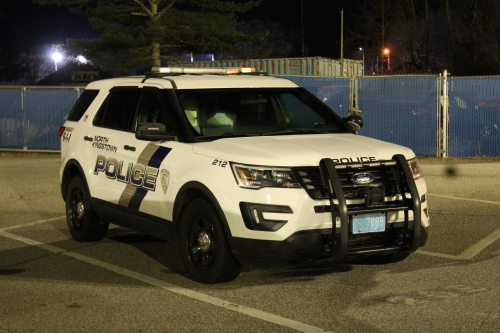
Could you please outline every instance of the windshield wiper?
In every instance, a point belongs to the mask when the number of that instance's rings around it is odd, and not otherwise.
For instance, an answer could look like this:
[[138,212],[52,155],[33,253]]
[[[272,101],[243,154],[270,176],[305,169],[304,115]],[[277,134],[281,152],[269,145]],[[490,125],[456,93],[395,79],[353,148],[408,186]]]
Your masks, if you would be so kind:
[[321,134],[334,133],[338,133],[338,131],[332,130],[324,130],[326,129],[320,130],[312,130],[292,129],[294,130],[289,130],[274,132],[269,132],[261,133],[262,136],[283,135],[305,134]]
[[223,138],[238,137],[242,137],[257,136],[261,134],[257,134],[239,133],[230,132],[226,132],[221,134],[215,135],[201,136],[195,137],[198,139],[212,139]]

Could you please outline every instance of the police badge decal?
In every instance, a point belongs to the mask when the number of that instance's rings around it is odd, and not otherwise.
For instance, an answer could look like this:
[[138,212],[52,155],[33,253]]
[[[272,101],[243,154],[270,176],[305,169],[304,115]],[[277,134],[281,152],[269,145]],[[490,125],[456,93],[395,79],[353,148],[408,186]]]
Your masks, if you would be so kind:
[[163,189],[164,195],[166,192],[169,184],[169,180],[170,176],[169,171],[162,169],[160,175],[161,184]]

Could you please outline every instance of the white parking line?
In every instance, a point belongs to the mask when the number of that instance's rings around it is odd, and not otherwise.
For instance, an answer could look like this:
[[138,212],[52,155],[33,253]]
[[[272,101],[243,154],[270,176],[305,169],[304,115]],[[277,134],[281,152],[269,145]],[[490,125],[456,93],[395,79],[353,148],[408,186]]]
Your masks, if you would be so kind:
[[[457,256],[436,253],[418,250],[416,253],[433,256],[447,258],[455,260],[469,260],[471,259],[500,238],[500,227],[462,252]],[[444,198],[458,200],[489,204],[496,205],[500,206],[500,202],[490,201],[449,196],[444,195],[432,194],[427,193],[427,195]]]
[[296,321],[259,310],[238,304],[226,301],[198,292],[171,284],[167,282],[144,275],[112,264],[107,263],[70,251],[20,236],[0,230],[0,235],[7,238],[38,247],[53,253],[64,255],[83,262],[141,281],[151,285],[156,286],[181,295],[230,310],[282,326],[290,328],[302,332],[332,332]]
[[482,239],[471,246],[458,255],[458,257],[469,260],[478,254],[484,249],[499,239],[500,239],[500,228],[498,228],[487,236]]
[[469,260],[465,258],[461,258],[457,256],[453,255],[438,253],[420,250],[416,250],[418,251],[414,252],[418,254],[430,256],[443,258],[455,260]]
[[0,231],[4,231],[16,229],[24,227],[31,226],[35,225],[49,222],[66,218],[66,216],[59,216],[57,217],[46,219],[36,221],[12,226],[3,228],[0,228]]
[[427,195],[432,196],[446,198],[451,199],[468,201],[480,203],[484,203],[489,204],[496,205],[500,206],[500,202],[491,201],[483,200],[473,199],[458,197],[449,196],[445,195],[431,194],[427,193]]

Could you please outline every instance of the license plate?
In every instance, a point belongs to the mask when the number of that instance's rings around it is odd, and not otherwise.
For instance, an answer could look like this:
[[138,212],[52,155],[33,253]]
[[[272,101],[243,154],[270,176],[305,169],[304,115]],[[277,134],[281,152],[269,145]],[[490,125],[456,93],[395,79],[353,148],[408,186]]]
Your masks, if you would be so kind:
[[353,215],[352,222],[352,233],[354,234],[367,233],[384,232],[386,227],[386,213],[373,213],[371,214],[365,214]]

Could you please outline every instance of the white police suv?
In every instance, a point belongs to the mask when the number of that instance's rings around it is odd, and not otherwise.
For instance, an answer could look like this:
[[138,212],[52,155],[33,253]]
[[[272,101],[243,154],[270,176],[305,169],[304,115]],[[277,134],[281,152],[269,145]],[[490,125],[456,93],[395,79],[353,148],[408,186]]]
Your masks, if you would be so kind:
[[164,239],[177,241],[184,266],[192,279],[202,283],[228,282],[237,277],[245,263],[273,264],[325,258],[359,257],[371,262],[386,263],[402,260],[426,242],[429,223],[426,195],[427,188],[414,153],[408,148],[357,135],[355,131],[363,122],[357,115],[342,119],[313,95],[290,80],[272,77],[243,68],[211,69],[155,68],[147,76],[110,79],[90,83],[82,94],[61,130],[62,166],[60,172],[61,191],[66,204],[67,222],[73,238],[78,241],[92,241],[104,239],[110,222]]

